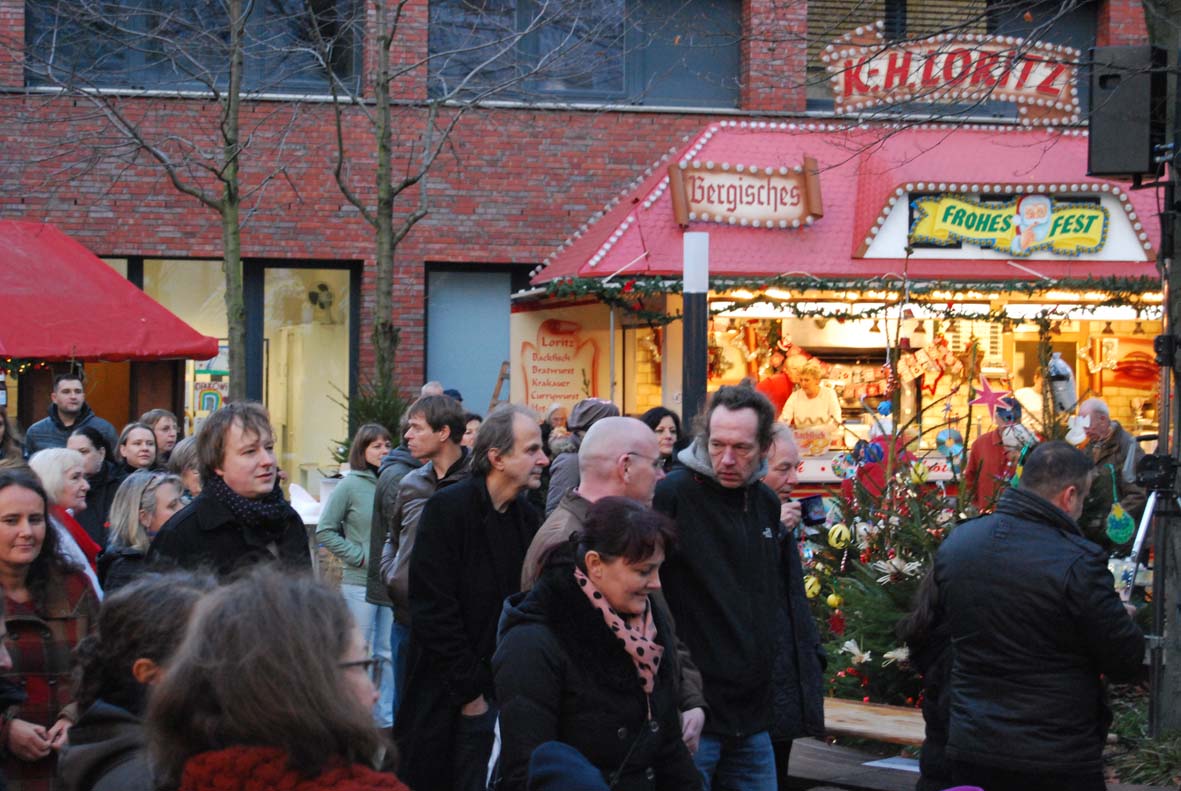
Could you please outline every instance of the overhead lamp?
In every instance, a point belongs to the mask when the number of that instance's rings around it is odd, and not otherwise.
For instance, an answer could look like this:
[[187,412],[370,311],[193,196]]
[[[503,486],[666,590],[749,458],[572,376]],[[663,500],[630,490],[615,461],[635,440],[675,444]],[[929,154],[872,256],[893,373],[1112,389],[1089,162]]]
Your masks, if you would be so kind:
[[1134,327],[1132,334],[1135,335],[1144,335],[1145,331],[1141,321],[1137,320]]
[[1107,321],[1103,330],[1101,334],[1108,335],[1114,335],[1115,333],[1112,327],[1112,321]]
[[881,331],[879,322],[876,318],[870,328],[869,332],[874,333],[880,333]]

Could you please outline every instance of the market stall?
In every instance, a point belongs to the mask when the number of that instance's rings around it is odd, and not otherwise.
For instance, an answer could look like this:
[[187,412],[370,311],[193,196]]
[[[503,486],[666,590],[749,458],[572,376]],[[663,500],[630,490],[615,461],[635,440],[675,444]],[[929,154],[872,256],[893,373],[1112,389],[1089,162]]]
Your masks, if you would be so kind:
[[[1130,191],[1120,182],[1085,176],[1086,134],[1078,129],[1032,129],[1010,126],[880,126],[726,121],[711,125],[657,162],[642,178],[583,226],[534,273],[534,288],[515,296],[513,392],[536,407],[591,395],[613,398],[633,414],[660,403],[675,409],[680,401],[680,287],[683,232],[690,230],[710,233],[710,388],[750,378],[782,408],[807,368],[819,368],[819,386],[836,397],[840,417],[821,429],[796,422],[806,453],[802,479],[827,483],[841,478],[842,454],[899,419],[913,427],[933,480],[951,475],[938,443],[939,429],[953,427],[961,438],[991,429],[991,408],[979,408],[981,392],[1041,394],[1042,357],[1057,351],[1074,376],[1074,401],[1097,394],[1128,427],[1151,425],[1156,371],[1148,361],[1159,322],[1161,295],[1155,265],[1156,220],[1152,194]],[[1032,396],[1026,412],[1042,411]]]

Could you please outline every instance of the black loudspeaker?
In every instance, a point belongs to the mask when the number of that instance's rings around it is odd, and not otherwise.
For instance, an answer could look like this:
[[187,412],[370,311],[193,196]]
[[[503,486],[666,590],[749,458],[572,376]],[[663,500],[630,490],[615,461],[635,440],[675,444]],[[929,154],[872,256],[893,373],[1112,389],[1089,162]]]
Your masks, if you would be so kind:
[[1119,46],[1091,48],[1092,65],[1089,116],[1088,174],[1094,176],[1114,176],[1151,175],[1159,171],[1154,160],[1153,147],[1164,143],[1166,124],[1166,79],[1167,57],[1165,49],[1149,46]]

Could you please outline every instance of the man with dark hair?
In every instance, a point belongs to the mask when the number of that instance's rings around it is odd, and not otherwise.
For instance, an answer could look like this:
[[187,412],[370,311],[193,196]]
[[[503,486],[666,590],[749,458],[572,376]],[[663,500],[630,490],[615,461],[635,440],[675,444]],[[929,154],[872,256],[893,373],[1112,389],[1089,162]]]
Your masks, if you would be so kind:
[[1145,640],[1115,592],[1105,552],[1083,536],[1077,523],[1093,475],[1091,460],[1065,442],[1055,441],[1041,444],[1026,456],[1019,487],[1003,490],[994,513],[959,525],[939,549],[934,569],[938,595],[936,618],[948,626],[954,650],[950,687],[950,719],[947,751],[955,783],[1021,791],[1101,791],[1105,788],[1102,755],[1109,719],[1103,678],[1126,681],[1140,672]]
[[55,376],[48,416],[32,424],[25,435],[25,450],[26,458],[43,449],[66,447],[69,436],[78,428],[89,426],[99,430],[107,440],[109,448],[117,447],[118,434],[109,422],[95,414],[86,402],[83,379],[80,373],[68,373]]
[[201,493],[186,507],[172,516],[155,537],[147,553],[148,562],[212,571],[223,579],[245,567],[262,562],[277,561],[292,567],[311,570],[310,537],[301,519],[284,498],[279,486],[273,432],[265,407],[255,402],[234,402],[212,413],[197,436],[197,454],[203,485]]
[[[465,415],[460,405],[448,396],[423,396],[407,408],[404,438],[408,449],[420,466],[401,477],[397,485],[393,508],[382,507],[374,512],[373,529],[381,531],[384,541],[380,556],[380,574],[394,608],[395,619],[391,639],[394,660],[395,716],[404,685],[406,653],[409,639],[410,609],[408,584],[410,559],[423,506],[434,493],[467,476],[468,450],[460,445],[463,436]],[[386,489],[377,494],[377,502],[384,502]]]
[[721,387],[710,400],[701,435],[677,456],[684,466],[673,470],[656,487],[654,507],[678,522],[680,546],[669,555],[661,572],[663,587],[680,635],[700,669],[710,713],[695,759],[706,787],[738,791],[776,791],[775,764],[769,730],[772,725],[772,670],[784,591],[778,535],[780,508],[778,497],[760,481],[767,468],[764,459],[771,447],[775,415],[769,400],[749,387]]
[[395,733],[404,759],[399,775],[417,791],[473,791],[484,788],[497,711],[494,701],[490,660],[495,648],[496,630],[503,600],[519,590],[522,561],[539,523],[538,514],[527,501],[525,491],[538,487],[546,459],[536,418],[527,408],[504,404],[493,411],[481,427],[472,451],[471,476],[435,493],[423,506],[409,568],[410,642],[405,692],[395,724]]

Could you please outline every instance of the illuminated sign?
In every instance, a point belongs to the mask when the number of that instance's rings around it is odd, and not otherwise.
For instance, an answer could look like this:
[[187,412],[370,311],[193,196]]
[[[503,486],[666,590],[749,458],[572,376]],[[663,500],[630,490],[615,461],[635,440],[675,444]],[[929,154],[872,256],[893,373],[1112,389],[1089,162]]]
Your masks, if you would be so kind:
[[1019,116],[1024,123],[1050,125],[1079,123],[1079,102],[1076,81],[1080,51],[1066,46],[1024,40],[1009,36],[952,33],[888,44],[882,35],[883,21],[847,33],[824,49],[819,57],[828,70],[837,112],[854,112],[903,103],[942,104],[969,104],[986,101],[1017,103]]
[[685,161],[671,165],[669,169],[670,185],[674,213],[678,223],[684,226],[692,222],[712,222],[761,228],[797,228],[811,223],[823,215],[817,164],[813,158],[805,157],[802,165],[778,167],[693,161]]
[[1058,203],[1045,194],[1023,195],[1006,203],[982,205],[959,196],[946,195],[920,198],[914,201],[914,219],[910,232],[910,241],[946,245],[961,242],[998,250],[1013,256],[1024,257],[1042,249],[1068,256],[1099,251],[1105,243],[1108,230],[1108,212],[1104,207],[1092,204]]

